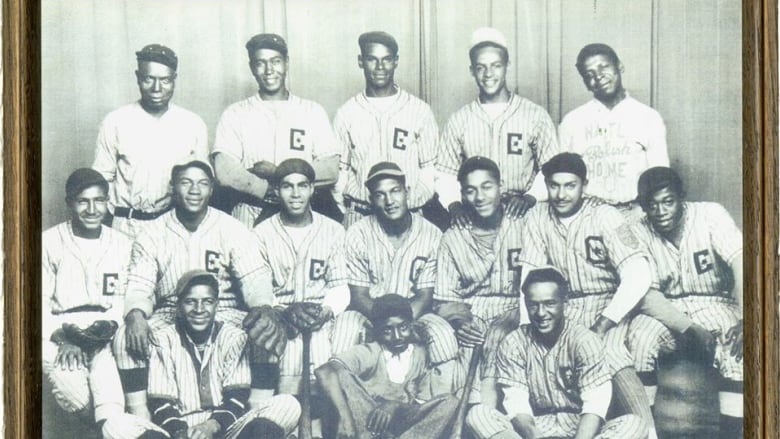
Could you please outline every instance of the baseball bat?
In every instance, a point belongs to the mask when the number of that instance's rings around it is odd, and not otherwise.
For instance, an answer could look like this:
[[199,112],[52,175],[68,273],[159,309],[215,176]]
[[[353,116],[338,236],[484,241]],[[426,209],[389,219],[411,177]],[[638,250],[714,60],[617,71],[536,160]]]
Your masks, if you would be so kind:
[[301,414],[299,421],[299,439],[312,439],[311,401],[311,383],[310,379],[311,371],[311,337],[312,333],[310,329],[301,330],[302,344],[303,342],[302,355],[302,381],[300,398]]
[[475,380],[479,364],[482,355],[483,345],[477,345],[473,350],[468,369],[466,379],[461,398],[459,402],[453,426],[451,439],[461,439],[467,411],[469,398],[473,384]]

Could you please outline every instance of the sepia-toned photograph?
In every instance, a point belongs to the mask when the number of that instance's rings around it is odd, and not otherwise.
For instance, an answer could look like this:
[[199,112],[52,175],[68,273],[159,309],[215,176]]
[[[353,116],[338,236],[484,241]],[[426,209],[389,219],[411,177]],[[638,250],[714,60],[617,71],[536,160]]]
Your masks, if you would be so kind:
[[742,3],[737,1],[609,0],[382,0],[200,0],[41,0],[41,418],[43,438],[114,439],[278,439],[742,438],[744,433],[743,306],[743,232]]

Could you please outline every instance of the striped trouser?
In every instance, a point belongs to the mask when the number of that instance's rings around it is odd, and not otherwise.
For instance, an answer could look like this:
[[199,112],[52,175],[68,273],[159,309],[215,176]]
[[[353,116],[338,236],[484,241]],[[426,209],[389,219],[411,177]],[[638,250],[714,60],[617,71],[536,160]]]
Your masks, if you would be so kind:
[[[633,366],[634,361],[627,344],[629,320],[625,318],[615,326],[607,331],[604,337],[605,353],[605,361],[612,375],[625,368]],[[566,305],[565,314],[568,321],[588,327],[592,326],[602,312],[613,298],[613,294],[602,294],[600,295],[588,295],[569,298]]]
[[120,414],[109,417],[102,427],[102,437],[105,439],[136,439],[146,431],[151,430],[157,431],[167,436],[168,434],[161,428],[150,421],[128,413],[120,413]]
[[253,420],[259,418],[263,418],[271,421],[279,426],[284,430],[286,435],[291,434],[296,427],[301,413],[300,405],[294,396],[281,394],[271,397],[261,402],[261,406],[250,410],[234,422],[227,430],[224,437],[226,439],[235,439],[247,425]]
[[[465,422],[477,438],[482,439],[490,438],[500,434],[510,432],[510,434],[501,437],[513,437],[514,430],[509,417],[497,410],[484,405],[478,404],[470,409]],[[648,427],[641,417],[631,414],[627,414],[607,421],[600,429],[595,438],[600,439],[646,439],[648,434]],[[574,437],[579,423],[580,414],[564,413],[534,416],[534,421],[539,437]],[[521,438],[517,434],[515,438]]]
[[244,203],[237,203],[232,210],[231,215],[245,225],[249,230],[253,229],[257,218],[261,215],[263,208],[261,207],[251,205]]
[[[714,367],[718,369],[723,378],[733,381],[743,381],[743,362],[730,355],[731,345],[726,343],[725,337],[729,329],[738,324],[740,317],[735,303],[727,298],[711,296],[705,296],[697,297],[689,296],[681,299],[671,299],[670,302],[693,321],[716,335],[716,346],[714,362]],[[660,352],[670,352],[677,349],[678,341],[673,333],[666,327],[656,320],[644,315],[638,315],[633,320],[629,328],[628,338],[629,346],[634,356],[636,370],[641,373],[653,372],[657,370],[658,357]]]

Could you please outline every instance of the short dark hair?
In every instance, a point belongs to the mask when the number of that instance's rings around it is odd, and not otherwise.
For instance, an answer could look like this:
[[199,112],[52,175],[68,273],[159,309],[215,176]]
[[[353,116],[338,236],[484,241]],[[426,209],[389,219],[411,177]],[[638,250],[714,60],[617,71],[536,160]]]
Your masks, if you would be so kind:
[[528,294],[528,291],[532,284],[548,282],[555,283],[558,287],[560,297],[565,298],[568,294],[568,283],[561,273],[553,267],[544,267],[542,268],[534,269],[529,272],[521,287],[523,293]]
[[497,182],[501,182],[501,174],[497,164],[492,160],[488,158],[480,156],[472,156],[464,161],[458,171],[457,178],[462,187],[465,183],[466,179],[469,174],[477,170],[484,170],[491,174],[491,176],[495,178]]
[[575,65],[579,73],[582,75],[583,73],[585,62],[591,57],[598,55],[602,55],[606,57],[617,67],[620,63],[619,58],[614,50],[608,45],[601,43],[592,43],[583,47],[578,54],[576,63]]
[[470,62],[473,67],[476,61],[477,53],[483,48],[487,47],[491,47],[499,49],[500,55],[504,63],[508,63],[509,59],[508,49],[496,43],[489,41],[484,41],[474,46],[469,50],[469,54]]
[[375,299],[370,314],[370,320],[375,328],[380,321],[393,317],[400,317],[410,321],[413,320],[413,312],[409,300],[397,294],[386,294]]
[[643,210],[647,211],[649,207],[652,197],[659,191],[667,188],[674,192],[679,198],[685,198],[685,190],[681,179],[677,173],[672,169],[668,167],[654,167],[646,170],[640,175],[637,186],[638,201]]

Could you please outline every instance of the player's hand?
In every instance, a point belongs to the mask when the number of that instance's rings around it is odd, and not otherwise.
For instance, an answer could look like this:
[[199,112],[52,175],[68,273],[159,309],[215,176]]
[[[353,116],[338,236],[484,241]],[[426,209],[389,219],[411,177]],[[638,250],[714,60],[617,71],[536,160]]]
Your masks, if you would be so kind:
[[512,195],[507,198],[505,202],[505,212],[508,218],[515,220],[520,218],[525,215],[526,212],[536,204],[536,199],[531,195],[526,193],[521,195]]
[[63,342],[59,346],[57,354],[54,361],[55,366],[59,366],[63,370],[68,370],[72,371],[78,369],[86,368],[87,362],[87,356],[80,347],[67,342]]
[[243,327],[247,331],[249,339],[258,347],[274,354],[281,356],[284,351],[287,339],[284,322],[280,312],[269,306],[252,307],[243,322]]
[[728,330],[725,337],[725,342],[726,346],[731,345],[730,354],[732,356],[739,362],[743,356],[743,339],[744,335],[743,332],[744,328],[743,321],[739,320],[737,324]]
[[367,421],[367,430],[374,436],[382,435],[386,431],[395,412],[399,405],[399,403],[392,401],[386,401],[381,403],[368,414]]
[[469,348],[484,344],[486,331],[485,327],[475,321],[468,321],[462,323],[459,328],[456,329],[456,336],[460,344]]
[[270,162],[264,160],[260,160],[262,161],[255,162],[251,169],[250,167],[250,172],[258,177],[268,180],[272,177],[276,169],[276,165]]
[[214,419],[210,419],[204,422],[188,428],[187,434],[188,439],[212,439],[216,433],[220,430],[220,425]]
[[315,324],[320,322],[320,315],[322,311],[322,306],[319,304],[308,302],[299,302],[290,304],[286,309],[285,312],[288,322],[300,331],[307,330],[312,330]]
[[454,202],[449,205],[448,209],[450,216],[450,222],[452,227],[456,227],[460,229],[467,229],[471,227],[471,221],[468,215],[466,208],[464,208],[460,202]]
[[605,317],[600,315],[597,320],[590,328],[591,331],[595,333],[601,337],[603,337],[608,330],[617,325],[609,319]]
[[150,354],[150,344],[152,341],[152,333],[147,320],[144,315],[140,310],[133,310],[126,316],[126,336],[127,352],[133,357],[140,360],[145,360],[149,358]]
[[316,321],[312,325],[310,328],[311,331],[316,331],[322,328],[323,325],[329,321],[334,318],[334,313],[330,307],[326,306],[322,306]]

